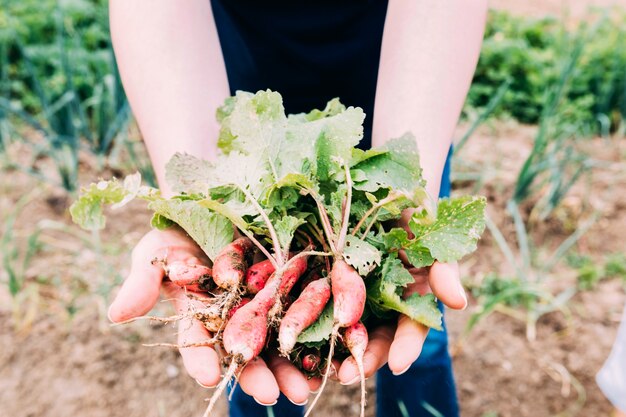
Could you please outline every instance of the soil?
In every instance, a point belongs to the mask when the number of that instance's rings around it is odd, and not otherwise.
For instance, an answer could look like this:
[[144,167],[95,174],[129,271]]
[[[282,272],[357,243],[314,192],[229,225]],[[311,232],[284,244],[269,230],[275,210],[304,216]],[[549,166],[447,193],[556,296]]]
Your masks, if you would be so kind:
[[[20,172],[5,170],[0,175],[0,230],[9,244],[1,247],[4,256],[12,259],[11,250],[18,250],[18,262],[12,262],[17,275],[25,279],[22,290],[13,298],[3,284],[0,293],[0,416],[23,417],[56,417],[76,415],[118,417],[200,416],[210,391],[202,388],[186,375],[179,355],[173,350],[143,347],[142,343],[174,340],[174,327],[137,323],[122,328],[108,326],[105,311],[116,287],[127,273],[129,252],[138,239],[149,229],[149,215],[141,204],[133,204],[130,211],[110,214],[107,229],[99,235],[86,234],[70,223],[64,194]],[[464,312],[447,312],[447,317],[462,415],[468,417],[608,416],[610,407],[593,380],[609,352],[626,298],[623,282],[616,279],[604,281],[592,291],[576,293],[565,312],[553,312],[539,317],[535,340],[528,340],[526,323],[498,311],[486,317],[468,334],[463,333],[469,318],[480,308],[474,299]],[[625,139],[597,139],[582,142],[580,148],[600,162],[593,175],[579,182],[549,221],[536,221],[531,229],[531,239],[552,250],[595,211],[602,215],[573,250],[600,261],[605,254],[623,251],[626,217],[623,196],[626,192]],[[502,214],[517,171],[530,150],[535,128],[510,122],[499,122],[481,127],[458,155],[455,164],[455,187],[458,192],[479,192],[489,197],[491,215],[509,241],[514,241],[513,224]],[[463,262],[463,276],[470,287],[493,271],[504,277],[513,272],[487,232],[477,253]],[[315,415],[326,416],[358,415],[358,387],[345,387],[331,383]],[[491,0],[490,5],[528,14],[559,13],[562,4],[572,5],[572,14],[583,15],[581,2],[547,1],[518,2]],[[575,286],[575,272],[561,264],[542,280],[555,293]],[[37,255],[21,270],[21,257],[36,229],[41,229]],[[95,162],[85,157],[80,178],[86,183],[96,178]],[[368,417],[375,415],[373,381],[369,381]],[[13,158],[22,158],[24,150],[18,145],[9,151]],[[226,399],[214,415],[226,416]],[[10,229],[7,221],[16,211],[16,221]],[[15,206],[22,197],[30,201],[21,208]],[[162,312],[170,311],[166,303],[156,306]],[[547,258],[547,249],[536,256]],[[610,0],[595,0],[605,6]],[[3,282],[8,272],[0,270]]]

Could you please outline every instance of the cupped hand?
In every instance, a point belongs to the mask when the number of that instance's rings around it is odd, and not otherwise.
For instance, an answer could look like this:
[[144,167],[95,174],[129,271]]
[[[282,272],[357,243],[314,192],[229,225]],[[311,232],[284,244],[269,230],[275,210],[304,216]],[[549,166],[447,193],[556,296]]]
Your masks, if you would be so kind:
[[[132,252],[130,273],[109,309],[109,318],[112,322],[117,323],[144,315],[150,311],[157,302],[162,288],[166,298],[171,300],[178,314],[188,313],[198,301],[188,297],[184,290],[169,281],[163,281],[165,274],[162,266],[151,261],[158,259],[165,259],[169,262],[180,261],[192,264],[208,264],[209,260],[203,252],[184,231],[175,226],[163,231],[152,230],[141,239]],[[264,359],[258,358],[248,364],[239,376],[239,383],[244,392],[254,397],[256,401],[264,405],[271,405],[276,402],[281,391],[294,403],[301,404],[306,402],[310,389],[315,389],[315,381],[308,381],[302,373],[286,359],[275,356]],[[219,354],[213,346],[186,347],[179,349],[188,374],[204,387],[215,387],[220,381],[222,371]],[[178,345],[186,345],[206,341],[213,337],[199,321],[189,317],[179,322],[178,337]]]
[[[368,346],[364,356],[365,378],[372,376],[380,368],[387,362],[390,369],[396,376],[404,373],[419,356],[428,333],[427,327],[410,319],[406,315],[401,315],[396,324],[379,327],[370,332]],[[448,307],[457,310],[464,309],[467,305],[467,299],[460,281],[459,269],[457,263],[449,264],[435,262],[430,268],[420,268],[406,267],[415,279],[415,283],[408,286],[404,296],[417,292],[421,294],[431,292]],[[342,363],[338,373],[339,380],[342,384],[347,385],[358,382],[358,371],[354,358],[350,357]],[[406,264],[406,257],[402,257]]]

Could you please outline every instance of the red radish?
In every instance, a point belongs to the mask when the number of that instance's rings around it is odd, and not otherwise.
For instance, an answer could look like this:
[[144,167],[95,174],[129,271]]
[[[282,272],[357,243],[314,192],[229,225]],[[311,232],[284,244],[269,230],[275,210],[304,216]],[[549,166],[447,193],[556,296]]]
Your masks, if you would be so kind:
[[321,278],[322,278],[320,271],[317,267],[312,267],[315,268],[311,270],[304,278],[300,280],[300,290],[303,291],[305,287],[312,282]]
[[361,389],[361,417],[364,417],[365,401],[365,385],[364,366],[363,362],[364,358],[364,354],[368,344],[368,334],[365,326],[360,321],[355,324],[345,329],[343,336],[343,342],[350,352],[356,362],[359,374]]
[[366,298],[366,290],[364,281],[357,271],[343,260],[335,260],[330,274],[334,306],[334,318],[336,326],[340,328],[352,326],[358,322],[363,314]]
[[208,416],[214,407],[220,395],[237,371],[260,354],[265,346],[270,322],[270,310],[281,300],[282,296],[287,294],[300,275],[307,269],[307,258],[303,256],[291,260],[286,264],[283,271],[275,272],[266,285],[251,301],[239,308],[235,312],[227,323],[222,336],[222,342],[225,350],[230,357],[231,362],[227,371],[212,396],[204,416]]
[[275,302],[276,284],[268,285],[256,295],[252,301],[237,309],[225,327],[223,335],[223,341],[224,347],[227,353],[232,356],[232,360],[240,364],[244,364],[255,358],[261,351],[264,347],[267,333],[268,323],[268,314]]
[[247,292],[250,294],[257,294],[266,284],[271,275],[274,273],[275,269],[271,261],[269,259],[257,263],[249,267],[246,272],[244,281],[246,286]]
[[229,356],[231,361],[228,369],[213,394],[203,417],[207,417],[211,412],[220,396],[236,372],[257,356],[264,349],[268,330],[268,321],[269,311],[275,303],[279,282],[275,280],[258,293],[252,300],[236,310],[233,315],[227,323],[222,336],[222,342],[225,350]]
[[298,335],[317,320],[329,300],[331,291],[328,279],[324,278],[311,282],[302,292],[298,298],[288,309],[281,321],[278,338],[280,346],[280,352],[287,357],[295,345]]
[[210,289],[210,286],[212,274],[211,268],[201,265],[188,264],[181,261],[176,261],[170,263],[165,266],[166,273],[169,279],[178,286],[185,288],[191,291],[206,291]]
[[239,304],[229,310],[228,315],[228,319],[232,318],[232,317],[237,310],[250,302],[252,299],[247,297],[243,297],[240,301]]
[[221,250],[214,260],[213,267],[213,279],[217,286],[228,291],[224,295],[222,303],[223,307],[222,314],[222,319],[226,319],[228,312],[233,306],[237,304],[240,294],[240,286],[248,265],[247,259],[251,255],[254,244],[248,237],[242,237],[235,240]]
[[312,353],[309,353],[302,358],[302,367],[305,371],[310,372],[312,373],[317,371],[321,361],[320,356]]
[[364,282],[362,278],[354,268],[349,265],[342,259],[335,259],[330,275],[332,289],[334,314],[334,327],[330,339],[330,345],[326,369],[320,388],[317,394],[306,413],[305,417],[309,416],[324,389],[328,379],[332,362],[336,340],[340,329],[352,326],[358,323],[363,313],[366,299],[366,290]]
[[233,291],[237,289],[241,283],[247,266],[246,259],[251,252],[254,246],[251,240],[246,237],[242,237],[235,240],[220,251],[216,257],[213,266],[213,279],[218,286],[225,289]]
[[305,273],[307,268],[308,263],[306,255],[296,258],[289,262],[289,267],[286,268],[280,277],[281,281],[279,289],[279,293],[281,297],[281,299],[285,299],[301,276]]

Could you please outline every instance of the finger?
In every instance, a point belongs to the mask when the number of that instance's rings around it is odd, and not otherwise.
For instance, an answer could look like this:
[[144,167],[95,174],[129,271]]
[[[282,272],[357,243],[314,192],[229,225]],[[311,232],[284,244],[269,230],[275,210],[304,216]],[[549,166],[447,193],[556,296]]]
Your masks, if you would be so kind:
[[297,405],[303,405],[307,402],[310,391],[309,386],[305,377],[287,358],[276,355],[271,355],[268,360],[268,365],[274,375],[280,390],[291,402]]
[[153,265],[150,259],[142,254],[140,246],[141,241],[133,253],[138,253],[142,255],[133,255],[131,263],[131,271],[128,277],[123,284],[117,296],[109,308],[108,314],[109,318],[112,322],[119,322],[135,317],[143,315],[150,311],[158,300],[160,287],[164,274],[163,268],[159,265]]
[[394,375],[399,375],[405,372],[418,357],[421,352],[423,344],[426,338],[428,331],[427,327],[410,319],[406,315],[401,315],[398,321],[398,324],[393,341],[390,346],[388,360],[389,367]]
[[[369,341],[363,359],[364,372],[366,379],[371,376],[381,367],[387,362],[389,350],[393,340],[395,327],[393,326],[381,326],[372,331],[369,337]],[[349,385],[359,381],[359,374],[356,362],[351,355],[349,358],[344,361],[339,369],[339,379],[342,385]]]
[[[213,387],[217,385],[221,378],[221,368],[219,356],[212,346],[197,346],[195,347],[181,348],[180,353],[185,367],[189,375],[197,381],[201,385],[205,387]],[[179,324],[178,345],[184,345],[206,341],[210,340],[212,336],[198,320],[192,319],[183,319]]]
[[308,387],[310,392],[315,393],[319,390],[319,386],[320,387],[322,382],[322,378],[320,377],[313,377],[307,380]]
[[429,284],[435,296],[439,299],[447,306],[453,309],[464,309],[467,305],[467,298],[461,282],[459,268],[457,263],[444,263],[436,262],[430,267],[429,278]]
[[243,391],[254,398],[260,404],[268,406],[273,405],[277,402],[280,392],[278,385],[274,376],[265,363],[259,356],[247,364],[243,370],[239,378],[240,385]]
[[[212,335],[204,326],[201,322],[195,319],[188,315],[195,308],[202,307],[202,303],[192,299],[188,298],[184,290],[170,282],[165,282],[163,286],[164,291],[172,301],[177,313],[182,316],[187,314],[187,317],[180,320],[178,326],[178,338],[177,343],[180,345],[186,345],[211,341]],[[207,344],[207,346],[197,346],[179,349],[185,368],[190,376],[195,379],[198,384],[210,388],[216,386],[221,377],[221,368],[219,356],[211,344]]]

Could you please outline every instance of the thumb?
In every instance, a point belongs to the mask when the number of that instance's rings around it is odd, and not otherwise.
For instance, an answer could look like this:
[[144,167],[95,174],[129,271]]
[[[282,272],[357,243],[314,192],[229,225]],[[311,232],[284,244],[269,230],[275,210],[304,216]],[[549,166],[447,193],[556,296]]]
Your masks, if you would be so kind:
[[461,283],[459,267],[457,263],[443,263],[435,261],[431,267],[429,273],[429,283],[434,295],[444,303],[449,308],[460,310],[466,308],[468,303],[466,294]]
[[133,257],[130,274],[123,284],[117,296],[109,308],[108,315],[109,319],[113,322],[119,322],[143,315],[150,311],[157,301],[159,297],[161,283],[164,276],[164,269],[159,265],[153,265],[150,259],[137,259]]

